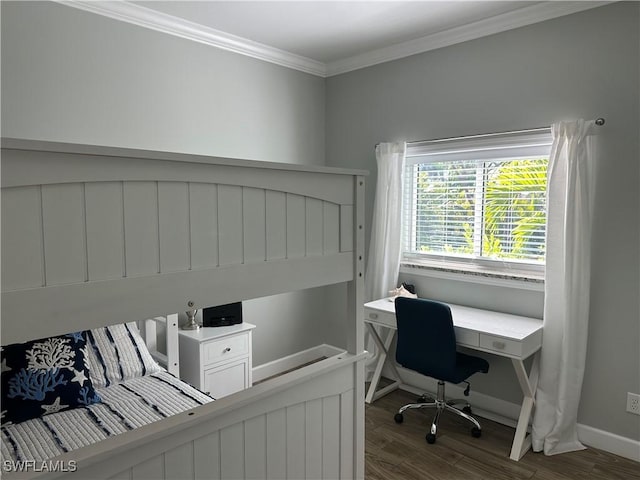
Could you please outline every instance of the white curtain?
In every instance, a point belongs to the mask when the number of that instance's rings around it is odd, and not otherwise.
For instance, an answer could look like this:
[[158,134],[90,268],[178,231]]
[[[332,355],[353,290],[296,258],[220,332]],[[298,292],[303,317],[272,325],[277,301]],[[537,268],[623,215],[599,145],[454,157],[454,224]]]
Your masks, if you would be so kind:
[[579,120],[572,122],[560,122],[552,126],[553,140],[548,170],[547,203],[548,201],[543,345],[541,350],[539,383],[536,393],[536,407],[533,421],[532,436],[533,449],[549,455],[584,449],[577,436],[577,416],[583,378],[587,345],[590,287],[591,230],[593,203],[594,162],[591,132],[594,127],[594,121]]
[[365,280],[365,297],[368,302],[388,295],[388,291],[397,286],[401,252],[401,217],[402,195],[402,180],[404,168],[405,143],[381,143],[376,147],[377,173],[377,178],[371,236]]

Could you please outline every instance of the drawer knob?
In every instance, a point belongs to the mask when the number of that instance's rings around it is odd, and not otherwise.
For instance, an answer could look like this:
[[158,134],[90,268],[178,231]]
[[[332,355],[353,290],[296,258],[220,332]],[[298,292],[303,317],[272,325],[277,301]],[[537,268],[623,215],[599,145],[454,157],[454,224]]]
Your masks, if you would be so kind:
[[373,319],[377,319],[378,318],[378,314],[374,313],[370,313],[369,316],[369,318]]
[[224,353],[230,352],[231,351],[231,347],[228,347],[224,349]]
[[497,348],[498,349],[505,349],[506,345],[506,343],[505,342],[493,341],[493,347]]

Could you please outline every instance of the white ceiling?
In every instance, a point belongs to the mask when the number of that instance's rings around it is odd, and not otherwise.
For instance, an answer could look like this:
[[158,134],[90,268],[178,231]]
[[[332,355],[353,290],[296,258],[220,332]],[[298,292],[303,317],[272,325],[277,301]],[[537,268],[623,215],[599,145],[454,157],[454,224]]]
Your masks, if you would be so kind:
[[451,29],[526,7],[540,2],[518,1],[148,1],[134,3],[196,23],[321,62],[328,63]]
[[388,1],[369,0],[349,1],[314,1],[300,0],[278,1],[186,1],[138,0],[134,1],[87,0],[55,0],[63,4],[166,33],[324,77],[338,74],[519,27],[611,3],[605,0],[561,1]]

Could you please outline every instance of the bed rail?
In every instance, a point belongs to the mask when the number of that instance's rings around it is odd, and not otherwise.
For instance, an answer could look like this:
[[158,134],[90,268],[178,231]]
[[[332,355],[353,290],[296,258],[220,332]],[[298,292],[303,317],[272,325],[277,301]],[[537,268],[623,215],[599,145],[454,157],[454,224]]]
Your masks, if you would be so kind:
[[[180,376],[179,351],[178,322],[178,314],[172,314],[165,317],[157,317],[139,322],[139,328],[143,339],[154,360],[167,369],[168,372],[178,377]],[[158,346],[159,336],[164,342],[164,352],[161,352]],[[162,325],[163,333],[161,336],[158,335],[158,324]]]
[[118,321],[136,321],[185,310],[190,300],[198,308],[234,302],[278,293],[348,281],[353,278],[354,171],[111,148],[4,139],[2,151],[2,344],[101,326]]

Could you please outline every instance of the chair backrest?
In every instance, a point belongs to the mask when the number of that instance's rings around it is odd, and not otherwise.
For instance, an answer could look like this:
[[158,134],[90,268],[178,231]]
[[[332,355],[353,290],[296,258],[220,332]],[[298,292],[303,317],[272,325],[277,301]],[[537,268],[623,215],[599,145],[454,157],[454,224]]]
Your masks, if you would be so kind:
[[395,305],[397,324],[397,336],[396,359],[398,363],[404,367],[438,379],[445,379],[450,377],[456,366],[456,341],[451,312],[448,305],[433,300],[399,297],[395,301]]

